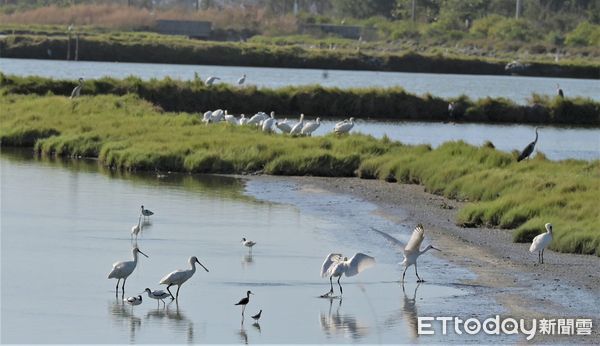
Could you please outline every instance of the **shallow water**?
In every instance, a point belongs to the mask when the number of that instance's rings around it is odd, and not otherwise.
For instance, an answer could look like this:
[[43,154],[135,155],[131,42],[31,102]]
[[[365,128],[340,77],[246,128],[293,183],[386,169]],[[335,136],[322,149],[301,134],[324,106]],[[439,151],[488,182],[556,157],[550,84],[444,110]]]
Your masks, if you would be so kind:
[[258,86],[275,88],[293,85],[320,84],[324,86],[345,88],[358,87],[401,87],[409,92],[421,95],[426,93],[445,98],[458,96],[463,94],[475,99],[490,97],[505,97],[523,104],[533,94],[556,96],[556,84],[559,82],[567,97],[580,96],[600,100],[600,85],[597,79],[580,79],[558,78],[503,76],[438,74],[339,70],[328,70],[328,78],[323,78],[323,70],[315,69],[302,69],[229,66],[163,64],[45,60],[1,58],[0,63],[0,70],[6,73],[18,75],[34,75],[57,78],[77,79],[81,77],[92,79],[107,76],[118,78],[134,75],[143,79],[171,77],[175,79],[188,80],[193,79],[195,71],[204,79],[210,76],[219,76],[222,83],[237,84],[237,80],[244,74],[248,75],[245,83]]
[[[453,315],[488,317],[490,311],[502,313],[502,309],[483,291],[476,292],[460,284],[460,278],[471,278],[474,274],[431,256],[423,256],[419,272],[429,281],[417,286],[412,272],[404,291],[398,280],[401,270],[397,263],[402,258],[384,239],[368,230],[368,225],[390,230],[391,223],[374,214],[375,206],[350,197],[306,190],[283,179],[254,179],[247,181],[229,177],[176,175],[158,181],[154,175],[123,175],[101,171],[95,163],[34,160],[28,154],[3,152],[0,157],[1,189],[2,343],[342,343],[465,342],[459,335],[420,337],[416,335],[416,316]],[[156,213],[136,243],[150,258],[141,257],[138,266],[126,283],[126,296],[136,295],[146,287],[157,289],[160,277],[174,269],[186,267],[188,256],[196,255],[211,272],[198,271],[181,289],[178,304],[171,302],[165,309],[146,299],[141,306],[124,306],[114,291],[115,281],[105,278],[113,262],[131,258],[130,227],[136,223],[141,203]],[[331,300],[316,297],[328,290],[328,282],[317,275],[325,254],[336,251],[351,255],[358,250],[376,256],[377,265],[353,278],[343,278],[344,298]],[[234,305],[248,289],[253,291],[245,322],[241,323],[240,308]],[[258,242],[251,256],[239,243],[243,235]],[[398,238],[407,239],[409,227],[391,230]],[[249,317],[260,309],[264,312],[258,326]],[[506,341],[514,338],[498,337],[496,341]]]

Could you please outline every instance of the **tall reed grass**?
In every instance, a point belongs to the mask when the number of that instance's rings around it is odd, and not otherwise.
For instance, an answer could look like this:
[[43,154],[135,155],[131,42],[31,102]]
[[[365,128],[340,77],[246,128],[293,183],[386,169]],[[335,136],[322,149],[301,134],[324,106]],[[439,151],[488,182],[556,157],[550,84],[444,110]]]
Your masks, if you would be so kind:
[[129,171],[150,171],[154,170],[211,173],[240,173],[259,172],[282,175],[355,176],[424,185],[429,192],[469,202],[458,214],[457,223],[466,226],[482,225],[515,229],[514,241],[529,241],[542,230],[544,222],[552,222],[555,227],[555,239],[550,247],[558,251],[600,255],[600,219],[597,202],[600,191],[600,161],[589,162],[572,160],[552,162],[539,155],[527,162],[516,162],[517,153],[506,153],[495,150],[491,144],[478,147],[461,142],[448,142],[433,150],[428,146],[408,146],[398,142],[357,134],[347,136],[299,137],[263,133],[252,127],[232,126],[224,123],[208,126],[202,122],[199,114],[165,112],[134,94],[119,96],[110,95],[86,96],[73,100],[60,96],[15,95],[5,93],[0,99],[0,140],[3,146],[31,146],[42,155],[98,157],[100,163],[111,168]]

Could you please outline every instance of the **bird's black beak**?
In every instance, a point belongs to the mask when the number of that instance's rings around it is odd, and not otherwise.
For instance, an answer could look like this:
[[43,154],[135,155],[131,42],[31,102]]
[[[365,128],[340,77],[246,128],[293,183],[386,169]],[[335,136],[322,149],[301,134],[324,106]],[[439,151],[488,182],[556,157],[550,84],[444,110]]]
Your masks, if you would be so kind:
[[138,252],[148,258],[150,257],[148,256],[140,250],[138,248]]
[[206,272],[209,272],[209,270],[201,263],[197,260],[196,261],[201,267],[205,269]]
[[432,246],[431,247],[433,249],[441,252],[443,251],[439,249]]

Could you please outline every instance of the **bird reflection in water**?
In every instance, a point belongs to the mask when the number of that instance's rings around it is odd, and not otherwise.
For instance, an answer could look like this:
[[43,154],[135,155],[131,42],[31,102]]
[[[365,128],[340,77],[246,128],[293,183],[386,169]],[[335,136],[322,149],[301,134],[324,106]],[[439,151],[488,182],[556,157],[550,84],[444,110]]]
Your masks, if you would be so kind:
[[[157,308],[150,311],[146,314],[146,319],[152,319],[161,320],[165,318],[169,321],[168,322],[178,334],[181,333],[181,334],[185,333],[187,338],[187,343],[190,344],[194,343],[194,325],[192,321],[186,317],[184,313],[180,309],[177,300],[173,300],[167,305],[166,309]],[[176,305],[173,307],[172,305]]]
[[111,315],[117,323],[124,325],[129,324],[130,338],[130,343],[135,343],[135,337],[136,333],[141,327],[141,319],[133,314],[133,310],[129,309],[125,304],[124,301],[117,296],[115,301],[109,305]]
[[[360,322],[352,315],[339,313],[342,305],[342,299],[333,298],[329,298],[329,310],[327,314],[323,313],[320,314],[320,324],[327,337],[337,336],[339,335],[348,336],[355,340],[358,340],[366,336],[369,332],[369,328]],[[332,312],[333,303],[334,299],[339,301],[335,312]]]
[[418,283],[415,287],[412,298],[408,297],[405,290],[404,284],[403,282],[402,289],[404,294],[403,307],[403,315],[408,327],[409,327],[411,336],[414,341],[418,336],[418,316],[416,304],[416,299],[417,291],[421,283]]
[[240,327],[240,331],[239,329],[238,334],[240,337],[241,343],[246,344],[248,344],[248,336],[244,327],[243,320]]
[[249,253],[245,255],[244,256],[241,263],[243,268],[254,264],[254,259],[252,253]]

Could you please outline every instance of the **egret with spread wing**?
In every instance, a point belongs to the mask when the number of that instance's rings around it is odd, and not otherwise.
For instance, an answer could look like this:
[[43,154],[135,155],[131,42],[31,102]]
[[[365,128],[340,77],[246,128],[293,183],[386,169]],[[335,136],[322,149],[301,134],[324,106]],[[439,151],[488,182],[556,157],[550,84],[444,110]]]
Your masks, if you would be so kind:
[[340,254],[331,253],[326,258],[321,269],[321,277],[330,277],[330,286],[331,288],[329,292],[322,295],[321,297],[329,297],[334,293],[332,282],[332,277],[338,277],[337,283],[338,283],[340,290],[340,294],[344,294],[340,282],[341,277],[344,273],[348,277],[352,277],[369,268],[375,264],[375,259],[372,257],[361,253],[357,253],[351,258],[344,257]]

